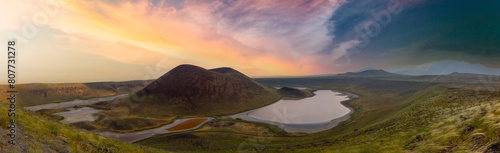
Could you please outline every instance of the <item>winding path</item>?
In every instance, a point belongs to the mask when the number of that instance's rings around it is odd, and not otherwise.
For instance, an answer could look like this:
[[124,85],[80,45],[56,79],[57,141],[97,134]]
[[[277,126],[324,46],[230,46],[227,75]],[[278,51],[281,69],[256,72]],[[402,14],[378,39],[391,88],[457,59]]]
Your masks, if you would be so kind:
[[[141,140],[160,134],[164,134],[169,133],[186,131],[199,128],[202,125],[214,119],[213,117],[201,117],[197,118],[192,118],[178,119],[173,122],[175,123],[173,123],[159,127],[147,130],[140,131],[128,133],[105,132],[97,132],[100,134],[107,137],[121,140],[129,142],[135,142]],[[206,119],[205,121],[201,123],[194,127],[182,130],[172,131],[168,131],[167,129],[175,126],[191,119]]]

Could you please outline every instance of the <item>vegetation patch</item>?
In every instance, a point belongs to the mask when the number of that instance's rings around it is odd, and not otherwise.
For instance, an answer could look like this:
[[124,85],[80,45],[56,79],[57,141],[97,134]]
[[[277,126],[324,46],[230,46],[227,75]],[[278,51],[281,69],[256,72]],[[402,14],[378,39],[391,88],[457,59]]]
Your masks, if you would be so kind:
[[302,90],[294,88],[288,87],[282,87],[276,91],[281,94],[281,95],[285,97],[298,98],[303,98],[310,97],[314,95],[311,90]]
[[128,118],[105,118],[95,122],[103,128],[113,131],[123,133],[127,133],[137,131],[154,128],[168,123],[170,122],[170,120],[158,119],[141,118],[137,117],[132,117]]
[[71,123],[70,125],[83,129],[90,131],[96,131],[100,129],[100,127],[94,123],[93,122],[85,121],[81,121],[79,122]]
[[167,129],[165,130],[170,131],[177,131],[184,130],[188,129],[193,128],[206,121],[208,119],[191,119],[186,121],[185,121],[179,124],[174,126]]
[[55,115],[52,114],[55,113],[62,112],[71,111],[67,109],[40,109],[42,110],[34,111],[37,113],[43,116],[45,116],[51,119],[56,120],[63,120],[64,118],[63,116]]

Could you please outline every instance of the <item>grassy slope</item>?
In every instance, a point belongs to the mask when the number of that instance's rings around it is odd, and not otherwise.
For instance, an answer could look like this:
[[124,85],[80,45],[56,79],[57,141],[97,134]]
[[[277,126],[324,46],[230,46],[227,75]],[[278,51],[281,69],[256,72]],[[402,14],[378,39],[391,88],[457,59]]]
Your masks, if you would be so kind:
[[393,116],[374,126],[353,132],[338,138],[316,142],[310,144],[298,145],[294,147],[288,147],[288,149],[306,149],[305,152],[327,151],[340,152],[447,152],[469,152],[467,151],[482,152],[488,150],[492,150],[499,144],[500,127],[498,123],[500,115],[497,111],[500,106],[500,92],[496,91],[482,90],[479,96],[474,89],[448,89],[440,86],[436,86],[420,92],[411,98],[413,102],[412,105],[404,109]]
[[[450,85],[438,85],[448,83],[452,80],[464,80],[460,78],[449,78],[442,82],[432,82],[433,79],[398,78],[394,79],[380,78],[318,77],[317,78],[281,79],[257,79],[261,83],[272,86],[304,86],[322,89],[334,89],[348,91],[360,95],[360,99],[344,102],[356,110],[349,120],[331,130],[309,135],[304,137],[281,137],[282,136],[292,136],[269,126],[244,122],[264,129],[252,131],[248,130],[244,133],[253,133],[262,136],[253,136],[225,133],[203,132],[203,129],[177,135],[161,135],[138,143],[165,149],[183,149],[194,151],[208,148],[218,150],[230,150],[281,151],[302,151],[306,152],[326,150],[341,152],[390,151],[398,152],[427,151],[435,152],[448,148],[465,151],[466,147],[461,148],[456,146],[466,146],[471,143],[472,135],[465,135],[464,139],[460,145],[444,145],[448,143],[453,144],[455,140],[438,137],[436,133],[442,132],[447,130],[440,121],[447,119],[461,117],[455,113],[459,112],[463,115],[475,116],[477,112],[464,109],[478,104],[478,101],[487,101],[495,104],[497,88],[496,83],[481,83],[471,84],[462,82]],[[476,95],[475,88],[486,86],[484,93],[492,97],[487,98]],[[425,133],[420,132],[428,130],[435,134],[425,138],[433,142],[419,143]],[[484,151],[493,145],[496,141],[482,141],[481,147]],[[230,127],[210,129],[217,131],[234,131],[236,127]],[[458,127],[454,131],[460,131],[460,123],[452,123]],[[210,139],[220,139],[220,142],[209,142]],[[260,137],[268,134],[280,137]],[[182,142],[181,146],[173,142]],[[498,138],[490,134],[489,137]],[[468,120],[463,124],[472,122]],[[432,105],[432,109],[427,108]],[[491,128],[491,126],[481,128]],[[211,145],[202,145],[206,143]]]
[[[468,78],[445,78],[441,77],[437,79],[431,77],[405,78],[370,78],[330,77],[277,79],[257,80],[269,86],[305,86],[323,89],[331,89],[344,90],[360,95],[360,99],[344,102],[356,110],[348,121],[331,130],[302,137],[286,137],[295,135],[286,134],[275,127],[263,124],[234,120],[229,121],[238,124],[225,127],[212,127],[204,126],[193,133],[185,132],[178,134],[161,135],[139,142],[139,144],[170,150],[199,151],[206,149],[212,149],[216,151],[234,151],[241,150],[268,151],[301,151],[308,152],[315,151],[358,152],[388,151],[399,152],[438,152],[447,150],[461,152],[469,150],[483,151],[497,147],[498,141],[497,128],[498,114],[495,110],[500,107],[497,103],[498,84],[490,79],[486,83],[479,81],[469,81],[475,76],[468,76]],[[488,90],[478,92],[487,96],[477,96],[475,87],[482,87]],[[230,133],[219,133],[210,131],[224,131],[249,134],[245,135]],[[459,80],[459,83],[444,86],[435,84],[452,83]],[[242,124],[253,128],[240,128]],[[212,123],[229,122],[216,120]],[[464,84],[462,80],[470,80]],[[438,83],[429,83],[433,81]]]
[[[145,152],[162,152],[164,151],[132,144],[108,138],[80,129],[67,125],[65,125],[41,116],[35,113],[19,109],[16,110],[17,134],[16,147],[6,143],[8,139],[5,134],[9,119],[6,115],[0,115],[0,124],[2,128],[0,131],[2,135],[0,139],[1,152],[128,152],[132,153]],[[8,106],[6,102],[0,102],[0,114],[7,114]]]
[[[240,151],[244,150],[263,151],[283,151],[316,152],[320,151],[337,152],[436,152],[448,151],[457,152],[492,150],[498,145],[500,132],[500,115],[497,111],[500,107],[500,92],[485,90],[481,90],[481,95],[477,95],[474,89],[467,88],[455,89],[439,84],[416,93],[407,99],[412,104],[370,126],[348,130],[357,124],[346,122],[338,128],[318,134],[308,135],[292,135],[283,133],[278,129],[268,126],[234,120],[215,121],[211,124],[222,124],[226,122],[234,122],[238,124],[246,124],[248,128],[232,125],[225,127],[206,127],[190,132],[175,134],[162,135],[138,142],[140,144],[175,151],[185,150],[194,151],[200,151],[206,149],[210,149],[214,151]],[[226,131],[253,135],[243,135],[231,133],[225,133]],[[220,131],[218,133],[206,131]],[[211,141],[215,139],[219,141]]]
[[[349,132],[355,129],[362,128],[380,122],[384,119],[389,117],[395,113],[395,110],[408,106],[410,102],[402,100],[408,98],[412,92],[407,91],[418,91],[413,88],[421,89],[427,83],[408,83],[399,81],[371,80],[362,79],[353,81],[349,80],[345,81],[333,80],[332,82],[320,81],[316,84],[311,84],[315,81],[306,81],[307,84],[280,84],[284,86],[306,86],[324,89],[340,89],[349,91],[363,96],[353,101],[346,102],[349,105],[355,105],[356,113],[353,114],[353,118],[347,122],[331,131],[326,131],[309,135],[305,137],[262,137],[242,136],[233,134],[219,133],[192,133],[193,137],[179,137],[171,135],[156,136],[155,140],[164,140],[180,142],[187,142],[183,144],[186,146],[191,143],[210,141],[205,139],[211,138],[218,139],[224,139],[222,143],[215,142],[211,142],[210,149],[233,150],[238,150],[241,144],[248,143],[249,140],[256,143],[263,148],[269,149],[275,147],[279,148],[297,144],[305,144],[325,139],[331,139],[337,136],[341,133]],[[155,143],[150,141],[147,143],[142,141],[141,144],[167,149],[172,148],[176,148],[175,145],[168,143]],[[257,124],[258,125],[264,127],[275,136],[290,136],[275,128],[267,125]],[[192,151],[202,149],[201,146],[184,147]],[[357,84],[349,83],[351,82],[358,82]],[[359,81],[365,81],[360,84]],[[228,129],[219,129],[223,131]],[[258,134],[258,131],[252,131]]]

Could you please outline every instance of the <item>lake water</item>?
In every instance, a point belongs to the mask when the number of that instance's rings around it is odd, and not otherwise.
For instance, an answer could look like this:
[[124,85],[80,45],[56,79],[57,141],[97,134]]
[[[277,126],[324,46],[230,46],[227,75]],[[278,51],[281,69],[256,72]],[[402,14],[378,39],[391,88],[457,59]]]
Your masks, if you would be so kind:
[[53,115],[59,115],[64,117],[63,121],[62,119],[61,122],[61,123],[66,124],[78,122],[83,121],[93,121],[97,119],[99,117],[95,114],[97,114],[103,111],[104,110],[99,110],[88,107],[85,107],[77,109],[71,108],[70,107],[70,111],[63,112],[53,113]]
[[[298,99],[284,98],[273,104],[247,112],[230,115],[224,118],[242,118],[246,120],[276,125],[288,132],[293,133],[314,133],[330,129],[348,118],[346,115],[350,113],[350,109],[343,106],[340,102],[350,99],[348,97],[337,92],[333,92],[329,90],[318,90],[313,97]],[[86,107],[76,109],[72,107],[79,105],[88,105],[103,101],[124,98],[128,95],[118,95],[109,97],[97,98],[86,100],[75,100],[67,102],[38,105],[25,108],[26,109],[34,111],[42,109],[47,109],[66,108],[71,111],[55,113],[53,115],[60,115],[65,118],[61,122],[67,124],[82,121],[93,121],[97,119],[97,114],[104,110],[92,109],[94,108]],[[158,134],[172,133],[166,129],[171,128],[192,119],[177,119],[173,123],[159,127],[147,130],[129,133],[98,132],[105,136],[131,142],[133,142],[151,137]],[[213,119],[213,117],[201,117],[207,120],[193,128],[185,130],[194,129]]]
[[317,94],[315,96],[301,99],[296,99],[284,98],[275,103],[255,110],[248,113],[248,116],[262,120],[277,122],[287,124],[312,124],[325,123],[329,122],[334,119],[347,115],[351,110],[340,103],[341,102],[350,99],[345,95],[340,95],[340,93],[329,90],[319,90],[313,93]]
[[[27,107],[23,108],[31,111],[35,111],[43,109],[60,109],[65,108],[71,111],[53,113],[53,115],[59,115],[65,118],[59,122],[64,124],[68,124],[83,121],[94,121],[99,117],[96,115],[100,113],[105,110],[90,108],[92,107],[75,108],[75,106],[84,105],[89,105],[104,101],[114,100],[128,97],[128,94],[124,94],[120,95],[107,97],[94,98],[85,100],[81,100],[77,99],[71,101],[65,102],[44,104]],[[128,133],[102,132],[98,133],[107,137],[118,139],[129,142],[133,142],[148,138],[160,134],[169,133],[190,130],[195,129],[215,118],[211,117],[199,117],[197,118],[193,118],[177,119],[172,123],[166,125],[151,129],[140,131]],[[171,131],[166,130],[188,121],[193,120],[198,120],[203,118],[203,122],[196,122],[194,123],[190,122],[189,126],[182,125],[183,128]]]

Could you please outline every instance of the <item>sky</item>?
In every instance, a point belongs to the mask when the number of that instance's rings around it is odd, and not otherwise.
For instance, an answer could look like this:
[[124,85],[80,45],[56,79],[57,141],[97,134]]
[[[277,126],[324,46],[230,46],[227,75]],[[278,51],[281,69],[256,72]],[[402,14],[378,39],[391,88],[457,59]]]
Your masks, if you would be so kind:
[[[296,76],[343,73],[369,67],[380,69],[393,67],[408,68],[419,65],[442,61],[456,61],[482,65],[488,68],[500,68],[500,28],[500,2],[493,0],[474,1],[460,0],[301,0],[292,1],[272,0],[255,0],[251,1],[223,0],[204,1],[190,0],[7,0],[1,7],[0,39],[6,42],[11,39],[17,39],[17,78],[20,83],[47,83],[113,81],[155,79],[180,64],[193,64],[206,68],[231,67],[251,77],[288,76]],[[6,63],[6,54],[2,54],[0,63]],[[2,71],[0,75],[6,76],[6,72]]]

